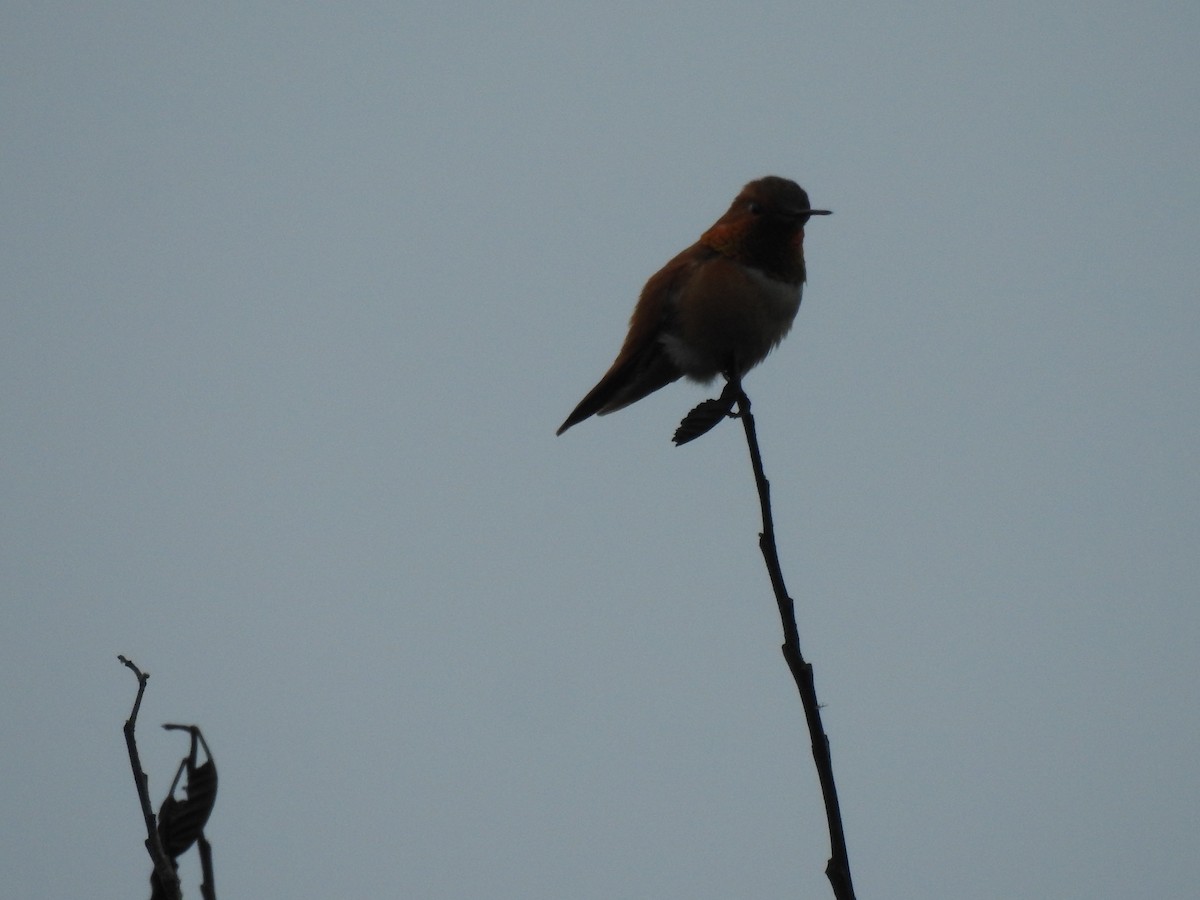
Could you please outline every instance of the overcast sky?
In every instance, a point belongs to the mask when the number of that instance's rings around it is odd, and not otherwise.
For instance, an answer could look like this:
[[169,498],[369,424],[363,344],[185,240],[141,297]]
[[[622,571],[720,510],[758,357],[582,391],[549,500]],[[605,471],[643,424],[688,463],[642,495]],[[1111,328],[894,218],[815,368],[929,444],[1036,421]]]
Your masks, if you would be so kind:
[[[793,335],[748,379],[775,504],[781,555],[824,710],[860,898],[1193,898],[1200,887],[1200,165],[1200,6],[1193,2],[772,4],[8,3],[0,14],[0,576],[0,882],[14,899],[145,897],[150,863],[120,729],[137,687],[118,652],[152,672],[139,737],[156,804],[187,741],[159,723],[197,722],[210,740],[222,781],[210,827],[220,897],[701,898],[827,896],[828,837],[799,702],[779,650],[781,631],[756,543],[759,519],[743,437],[733,422],[682,449],[669,442],[680,416],[712,392],[684,382],[556,439],[554,429],[611,362],[643,281],[717,218],[748,179],[790,176],[835,215],[808,225],[809,283]],[[199,896],[189,861],[184,896]]]

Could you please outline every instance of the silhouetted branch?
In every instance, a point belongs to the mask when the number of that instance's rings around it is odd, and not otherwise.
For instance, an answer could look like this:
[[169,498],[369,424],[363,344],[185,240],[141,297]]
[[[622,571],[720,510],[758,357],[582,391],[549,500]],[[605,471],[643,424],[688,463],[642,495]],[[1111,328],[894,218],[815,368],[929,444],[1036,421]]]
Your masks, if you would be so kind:
[[810,664],[804,658],[801,651],[793,601],[787,593],[777,549],[769,493],[769,483],[765,475],[749,398],[738,383],[736,388],[738,413],[743,423],[761,507],[763,526],[759,543],[777,602],[784,634],[782,652],[800,693],[812,744],[812,750],[823,796],[831,842],[831,857],[825,869],[837,900],[854,900],[854,893],[838,798],[833,773],[828,738],[824,732]]
[[167,900],[181,900],[180,884],[175,867],[162,845],[148,791],[148,779],[141,766],[135,738],[136,722],[149,674],[142,672],[132,661],[119,654],[118,660],[133,672],[138,680],[138,692],[129,718],[125,723],[123,729],[134,779],[147,831],[146,847],[153,864],[155,888],[163,892]]
[[[211,847],[203,835],[203,830],[215,803],[217,780],[215,762],[200,729],[193,725],[164,724],[163,729],[188,731],[191,738],[189,754],[182,759],[156,819],[150,801],[147,777],[141,766],[135,738],[136,723],[149,674],[141,671],[134,663],[123,656],[118,656],[119,661],[137,675],[139,686],[131,714],[123,729],[147,832],[146,846],[153,863],[151,878],[151,900],[182,900],[176,860],[194,844],[198,845],[203,876],[201,893],[204,900],[215,900]],[[184,799],[176,799],[175,792],[185,771],[187,775]],[[207,761],[198,765],[198,750],[202,746]]]
[[[811,739],[813,756],[821,786],[831,843],[831,855],[825,871],[837,900],[851,900],[855,898],[836,787],[834,780],[828,740],[823,727],[810,664],[804,658],[801,651],[793,601],[787,593],[777,549],[769,493],[769,483],[765,475],[750,402],[738,379],[730,378],[718,400],[703,401],[685,417],[673,439],[678,446],[707,432],[729,414],[742,419],[752,464],[762,515],[762,530],[759,542],[777,604],[784,635],[782,652],[800,694]],[[738,413],[730,413],[736,401]]]
[[197,841],[197,846],[201,862],[202,880],[200,889],[203,900],[216,900],[215,883],[213,875],[212,854],[211,846],[202,832]]

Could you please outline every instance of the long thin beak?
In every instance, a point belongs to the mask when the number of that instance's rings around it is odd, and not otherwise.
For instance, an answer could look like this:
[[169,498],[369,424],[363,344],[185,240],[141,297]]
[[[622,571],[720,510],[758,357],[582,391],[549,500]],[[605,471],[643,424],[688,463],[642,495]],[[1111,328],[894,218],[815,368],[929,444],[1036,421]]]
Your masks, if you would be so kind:
[[804,210],[797,213],[800,215],[805,215],[809,216],[818,215],[831,215],[833,211],[825,210]]

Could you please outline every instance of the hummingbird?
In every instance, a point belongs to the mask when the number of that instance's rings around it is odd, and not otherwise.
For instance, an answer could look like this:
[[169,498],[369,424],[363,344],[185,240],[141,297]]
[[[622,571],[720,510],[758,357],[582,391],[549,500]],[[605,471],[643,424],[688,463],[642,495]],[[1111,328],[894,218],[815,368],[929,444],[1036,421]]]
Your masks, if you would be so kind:
[[803,251],[804,226],[812,215],[831,215],[829,210],[812,209],[807,193],[795,181],[771,175],[746,184],[727,211],[698,240],[671,260],[647,281],[631,316],[628,333],[612,366],[558,428],[558,435],[587,418],[620,410],[682,377],[705,383],[722,374],[733,384],[763,359],[788,333],[799,308],[806,273]]

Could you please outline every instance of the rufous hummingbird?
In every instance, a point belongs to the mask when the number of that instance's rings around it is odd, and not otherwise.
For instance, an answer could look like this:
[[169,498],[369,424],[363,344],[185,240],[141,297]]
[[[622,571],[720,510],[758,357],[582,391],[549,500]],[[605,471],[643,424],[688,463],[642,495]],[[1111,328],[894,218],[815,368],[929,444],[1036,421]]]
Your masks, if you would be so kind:
[[830,215],[830,211],[811,208],[807,193],[792,180],[770,175],[746,184],[727,211],[692,246],[681,252],[647,281],[631,317],[627,337],[611,368],[558,428],[557,435],[593,415],[603,415],[622,409],[683,376],[706,383],[719,374],[734,382],[765,358],[786,336],[799,309],[806,272],[803,251],[804,225],[812,215]]

